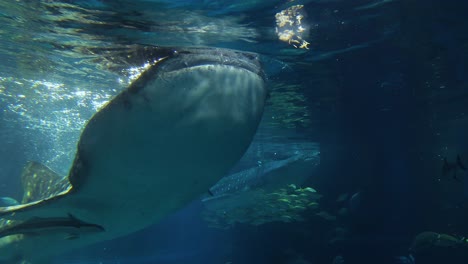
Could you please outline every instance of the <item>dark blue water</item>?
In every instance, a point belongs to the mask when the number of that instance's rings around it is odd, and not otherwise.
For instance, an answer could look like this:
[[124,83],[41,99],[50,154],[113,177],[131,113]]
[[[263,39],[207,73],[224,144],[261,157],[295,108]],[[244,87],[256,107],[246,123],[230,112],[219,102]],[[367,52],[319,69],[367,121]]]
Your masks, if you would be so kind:
[[[299,147],[303,141],[320,146],[320,166],[310,171],[310,176],[300,187],[310,186],[320,192],[319,209],[308,208],[301,212],[301,221],[267,221],[260,225],[237,223],[227,229],[211,228],[204,218],[205,204],[198,200],[152,227],[132,235],[94,245],[57,257],[54,263],[222,263],[326,264],[351,263],[468,263],[468,224],[468,173],[458,165],[443,174],[444,158],[453,165],[459,155],[463,166],[468,166],[468,68],[467,4],[461,1],[419,0],[253,1],[228,1],[5,1],[0,4],[0,56],[2,63],[0,67],[0,195],[21,198],[19,175],[24,162],[36,159],[66,176],[73,157],[76,141],[84,124],[101,105],[125,87],[115,74],[105,71],[96,51],[111,47],[120,48],[130,44],[221,47],[256,52],[262,55],[272,91],[262,124],[250,150],[233,172],[288,158],[304,150]],[[308,49],[294,48],[295,42],[280,41],[275,31],[275,14],[295,5],[301,5]],[[433,232],[434,236],[417,236],[423,232]],[[254,218],[250,211],[243,218]]]

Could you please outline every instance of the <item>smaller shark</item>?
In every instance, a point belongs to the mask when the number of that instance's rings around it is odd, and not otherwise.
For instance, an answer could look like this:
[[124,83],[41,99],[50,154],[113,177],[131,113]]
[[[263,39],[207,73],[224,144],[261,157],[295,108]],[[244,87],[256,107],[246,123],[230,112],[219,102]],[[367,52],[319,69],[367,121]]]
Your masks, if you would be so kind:
[[99,225],[85,222],[78,219],[69,213],[67,217],[55,217],[49,218],[35,217],[21,223],[17,224],[12,227],[8,227],[0,229],[0,237],[4,237],[12,235],[19,235],[19,234],[35,236],[49,234],[52,232],[62,233],[64,235],[64,239],[70,240],[78,238],[80,233],[87,232],[91,233],[96,232],[103,232],[105,231],[103,227]]
[[452,163],[453,162],[448,162],[447,158],[444,158],[444,163],[442,169],[442,173],[444,177],[450,173],[452,173],[453,177],[455,180],[459,180],[459,178],[457,176],[457,172],[461,170],[461,171],[465,171],[467,170],[465,165],[463,164],[459,155],[457,155],[456,161]]

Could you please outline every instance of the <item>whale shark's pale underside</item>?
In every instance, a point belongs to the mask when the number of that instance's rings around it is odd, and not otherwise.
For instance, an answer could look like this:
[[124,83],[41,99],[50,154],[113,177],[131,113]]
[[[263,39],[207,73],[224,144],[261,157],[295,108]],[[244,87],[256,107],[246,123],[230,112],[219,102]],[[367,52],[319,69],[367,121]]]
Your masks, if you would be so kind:
[[263,72],[256,54],[213,48],[169,48],[141,47],[136,54],[138,58],[146,58],[146,62],[152,64],[130,86],[113,99],[91,118],[82,132],[73,164],[67,177],[60,177],[46,167],[37,163],[28,164],[22,176],[23,185],[25,193],[21,204],[0,208],[1,225],[0,234],[0,259],[9,263],[48,263],[50,256],[85,245],[125,235],[147,227],[182,207],[205,192],[239,160],[249,145],[260,121],[267,95]]

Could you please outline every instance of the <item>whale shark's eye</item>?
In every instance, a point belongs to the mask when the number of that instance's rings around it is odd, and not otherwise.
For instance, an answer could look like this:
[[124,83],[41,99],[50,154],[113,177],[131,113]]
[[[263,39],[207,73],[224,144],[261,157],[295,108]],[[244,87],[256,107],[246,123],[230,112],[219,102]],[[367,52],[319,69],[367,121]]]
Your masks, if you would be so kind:
[[245,53],[241,54],[246,58],[250,60],[255,60],[258,58],[253,54]]

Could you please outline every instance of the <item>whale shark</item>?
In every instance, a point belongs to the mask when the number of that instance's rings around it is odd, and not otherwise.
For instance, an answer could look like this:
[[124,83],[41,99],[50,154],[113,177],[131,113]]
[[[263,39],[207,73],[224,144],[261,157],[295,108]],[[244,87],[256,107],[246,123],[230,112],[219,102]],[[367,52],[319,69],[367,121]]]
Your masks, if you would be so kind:
[[150,226],[199,197],[224,176],[242,156],[250,144],[260,122],[268,92],[265,75],[258,54],[218,48],[190,48],[140,47],[136,56],[127,56],[122,59],[144,58],[145,66],[139,77],[91,117],[80,136],[75,157],[67,177],[62,177],[44,165],[34,162],[27,164],[21,177],[24,193],[21,203],[0,208],[0,261],[7,263],[49,263],[54,256],[76,248],[126,235]]
[[227,229],[238,223],[249,223],[255,225],[259,225],[270,222],[277,221],[289,222],[303,219],[298,213],[308,208],[316,208],[319,203],[315,202],[322,197],[313,188],[304,186],[309,178],[314,174],[320,163],[320,151],[314,149],[296,153],[287,158],[265,162],[258,166],[242,170],[226,176],[209,189],[210,194],[201,199],[204,206],[204,218],[213,227]]
[[260,188],[269,191],[274,190],[289,184],[302,185],[311,175],[318,166],[320,162],[319,152],[311,151],[307,152],[303,152],[294,154],[289,157],[284,159],[265,162],[264,164],[243,170],[224,177],[209,189],[210,196],[202,200],[207,201],[222,197],[250,191]]

